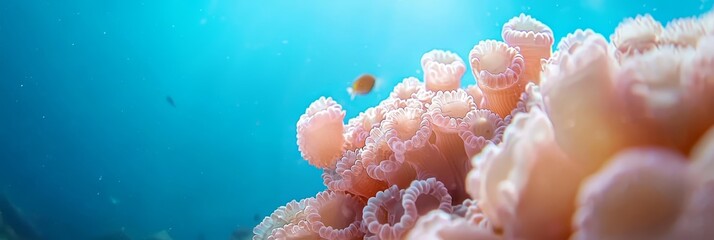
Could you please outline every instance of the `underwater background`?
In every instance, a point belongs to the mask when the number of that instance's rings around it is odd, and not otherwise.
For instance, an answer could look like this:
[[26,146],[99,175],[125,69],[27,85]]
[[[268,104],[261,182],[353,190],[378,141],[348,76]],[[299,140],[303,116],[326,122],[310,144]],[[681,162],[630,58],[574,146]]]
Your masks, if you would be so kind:
[[[566,34],[587,27],[608,37],[622,19],[648,13],[661,22],[704,13],[712,8],[712,1],[632,1],[598,0],[576,1],[328,1],[231,1],[225,0],[177,1],[1,0],[0,5],[0,191],[44,239],[91,239],[120,231],[139,240],[164,229],[175,239],[229,239],[234,229],[249,231],[267,215],[290,200],[309,197],[324,189],[320,171],[301,159],[296,143],[296,122],[307,106],[321,96],[332,96],[347,112],[348,119],[385,98],[396,83],[409,76],[421,77],[420,56],[434,48],[453,51],[464,57],[479,40],[500,39],[502,24],[523,12],[550,26],[558,42]],[[371,94],[351,99],[345,90],[362,72],[376,75],[380,82]],[[468,73],[461,84],[468,85],[475,81]]]

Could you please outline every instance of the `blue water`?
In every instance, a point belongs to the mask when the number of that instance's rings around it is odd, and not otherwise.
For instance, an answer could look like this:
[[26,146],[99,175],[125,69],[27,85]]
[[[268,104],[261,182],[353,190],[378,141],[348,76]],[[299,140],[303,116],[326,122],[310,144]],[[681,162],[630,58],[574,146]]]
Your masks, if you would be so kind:
[[[550,26],[558,39],[578,28],[590,28],[608,37],[623,18],[648,13],[664,23],[674,18],[700,14],[712,8],[712,1],[632,1],[610,0],[567,1],[418,1],[267,1],[239,1],[217,0],[176,1],[2,0],[0,4],[0,192],[6,195],[47,239],[85,239],[122,230],[136,239],[164,229],[176,239],[227,239],[235,228],[253,228],[265,216],[288,201],[312,196],[323,189],[320,172],[302,160],[296,146],[295,123],[308,105],[320,96],[331,96],[344,106],[349,118],[378,103],[403,77],[420,76],[420,55],[434,48],[456,51],[463,59],[479,40],[499,39],[502,24],[524,11]],[[354,77],[365,72],[378,76],[383,82],[372,94],[351,101],[345,89]],[[463,85],[473,83],[473,77],[466,73]],[[166,96],[174,98],[175,108],[166,102]]]

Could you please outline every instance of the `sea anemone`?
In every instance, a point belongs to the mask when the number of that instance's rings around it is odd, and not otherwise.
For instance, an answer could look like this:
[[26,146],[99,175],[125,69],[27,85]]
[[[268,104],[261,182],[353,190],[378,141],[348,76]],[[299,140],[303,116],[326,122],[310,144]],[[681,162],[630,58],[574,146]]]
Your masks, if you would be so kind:
[[634,18],[630,18],[626,19],[619,24],[610,38],[613,46],[615,47],[615,55],[621,62],[631,56],[645,52],[654,49],[660,41],[661,35],[664,29],[661,23],[656,21],[651,15],[647,14],[645,15],[639,15]]
[[344,130],[344,126],[343,122],[345,114],[340,105],[330,98],[321,97],[310,105],[298,121],[297,126],[297,143],[303,158],[312,165],[319,168],[333,168],[342,153],[344,149],[345,140],[343,134]]
[[433,50],[422,55],[421,64],[424,73],[424,80],[426,84],[426,89],[432,91],[447,91],[454,90],[460,87],[461,79],[465,72],[466,68],[464,61],[456,54],[449,51],[437,50]]
[[414,225],[419,217],[427,213],[432,210],[451,211],[451,198],[446,189],[442,183],[433,178],[425,180],[420,180],[412,182],[408,188],[401,190],[395,186],[393,186],[383,192],[380,192],[374,197],[369,200],[363,212],[364,219],[363,223],[368,232],[367,239],[371,238],[378,239],[401,239]]
[[369,108],[356,117],[349,120],[345,128],[344,137],[346,141],[346,150],[355,150],[359,148],[363,148],[365,145],[365,141],[368,136],[371,129],[378,127],[385,116],[388,109],[383,106],[378,106]]
[[322,174],[324,183],[330,190],[348,192],[364,199],[368,199],[378,192],[387,188],[386,182],[371,178],[367,173],[361,159],[362,150],[360,149],[354,151],[350,150],[346,151],[342,158],[337,162],[335,171],[328,169]]
[[364,203],[355,197],[344,193],[328,191],[320,192],[315,198],[309,200],[307,207],[305,208],[306,220],[312,231],[318,233],[321,238],[328,239],[338,239],[342,240],[349,239],[361,239],[364,234],[360,230],[362,218],[362,210]]
[[519,97],[523,91],[526,83],[521,76],[525,66],[523,58],[518,52],[516,48],[510,47],[504,43],[492,40],[480,41],[470,52],[469,57],[473,74],[477,81],[479,87],[483,93],[486,103],[484,107],[496,113],[503,118],[508,115],[517,104]]
[[298,202],[293,200],[284,206],[282,206],[277,209],[269,216],[264,218],[262,222],[254,228],[253,232],[254,234],[253,240],[260,240],[275,239],[274,235],[276,231],[287,227],[291,231],[280,233],[279,235],[290,234],[296,231],[292,231],[293,226],[297,227],[298,224],[306,224],[306,215],[304,211],[307,205],[308,199],[303,199]]
[[502,32],[502,39],[511,47],[517,47],[525,62],[525,70],[521,77],[525,82],[533,82],[537,84],[540,82],[541,60],[550,58],[551,54],[551,49],[554,42],[553,32],[549,27],[532,17],[521,13],[518,17],[511,18],[503,27]]

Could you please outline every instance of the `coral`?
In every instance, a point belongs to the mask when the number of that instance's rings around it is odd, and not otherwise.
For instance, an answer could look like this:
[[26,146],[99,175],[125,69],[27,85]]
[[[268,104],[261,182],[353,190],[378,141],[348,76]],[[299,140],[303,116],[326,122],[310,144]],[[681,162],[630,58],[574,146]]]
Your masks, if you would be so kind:
[[293,200],[284,206],[282,206],[277,209],[269,216],[264,218],[264,220],[257,226],[253,229],[254,235],[253,240],[274,239],[276,232],[282,232],[278,235],[292,234],[297,231],[288,231],[291,233],[285,233],[286,229],[291,229],[299,225],[304,225],[306,222],[306,214],[304,213],[307,203],[310,199],[303,199],[298,202]]
[[405,189],[400,189],[395,185],[384,191],[377,193],[376,197],[370,199],[367,205],[364,209],[364,220],[363,224],[368,232],[367,239],[401,239],[414,225],[419,217],[424,215],[432,210],[451,211],[452,200],[446,189],[442,183],[433,178],[426,179],[428,180],[413,181],[411,185]]
[[639,15],[634,18],[630,18],[626,19],[619,24],[610,38],[615,51],[615,56],[621,61],[622,61],[631,56],[654,49],[660,41],[660,39],[664,30],[662,24],[654,19],[651,15],[647,14],[645,15]]
[[476,82],[460,87],[466,65],[456,53],[436,49],[424,54],[421,60],[424,82],[415,77],[404,78],[384,100],[344,124],[345,111],[334,100],[323,97],[312,103],[297,122],[298,149],[310,164],[321,169],[326,190],[311,198],[291,202],[279,208],[254,229],[255,239],[689,239],[707,239],[714,234],[714,61],[714,11],[698,17],[675,19],[664,26],[648,14],[625,19],[608,39],[592,30],[578,30],[565,36],[552,53],[553,33],[549,27],[527,15],[516,16],[503,26],[502,40],[482,40],[469,51],[469,65]]
[[437,50],[433,50],[423,55],[421,62],[422,69],[424,70],[424,80],[426,84],[426,89],[433,91],[445,91],[454,90],[460,87],[461,79],[466,70],[466,67],[463,60],[456,54],[449,51]]
[[469,57],[473,75],[477,80],[478,86],[483,93],[485,101],[482,106],[504,117],[509,114],[516,105],[518,101],[518,97],[525,86],[525,78],[520,77],[525,66],[523,58],[516,48],[510,47],[504,43],[492,40],[480,41],[470,52]]
[[302,157],[306,159],[310,164],[319,168],[333,168],[338,158],[344,149],[344,126],[343,121],[345,114],[340,105],[330,98],[323,97],[312,103],[298,121],[297,126],[297,141]]
[[416,226],[405,239],[413,240],[426,239],[442,240],[461,239],[497,240],[502,239],[503,238],[488,230],[473,224],[465,219],[451,215],[442,211],[433,211],[428,214],[420,218]]
[[311,201],[305,209],[306,219],[311,231],[319,234],[320,237],[327,239],[359,239],[364,235],[360,230],[362,218],[362,209],[364,205],[358,198],[342,192],[325,191],[318,194],[315,198],[310,200]]
[[537,84],[540,82],[540,66],[542,59],[548,59],[551,55],[551,49],[554,42],[553,32],[548,26],[525,14],[513,18],[503,25],[502,33],[502,37],[507,44],[512,47],[518,47],[520,55],[522,55],[526,66],[522,77],[525,82],[533,82]]

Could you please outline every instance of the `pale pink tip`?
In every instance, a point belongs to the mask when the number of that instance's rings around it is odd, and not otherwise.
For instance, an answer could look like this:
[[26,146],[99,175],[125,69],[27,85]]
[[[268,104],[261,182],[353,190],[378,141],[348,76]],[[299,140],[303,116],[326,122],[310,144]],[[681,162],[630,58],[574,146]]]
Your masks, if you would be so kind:
[[426,89],[425,84],[418,79],[414,77],[408,77],[394,87],[393,91],[390,94],[389,98],[381,102],[380,105],[384,105],[386,107],[393,107],[389,109],[403,108],[408,105],[409,106],[415,107],[413,101],[419,101],[423,107],[423,105],[431,103],[431,100],[435,93]]
[[499,240],[504,238],[487,229],[483,228],[470,222],[466,219],[460,218],[443,211],[431,211],[430,213],[420,218],[413,229],[408,234],[405,239],[410,240],[432,239],[437,240],[468,239],[489,240]]
[[550,58],[551,54],[551,49],[554,42],[553,32],[549,27],[532,17],[524,14],[522,14],[517,17],[512,18],[503,26],[502,33],[503,40],[511,47],[518,47],[519,53],[523,56],[525,63],[525,70],[521,77],[526,82],[532,81],[537,84],[540,82],[541,60]]
[[[682,64],[687,64],[687,60],[695,58],[696,50],[689,48],[679,48],[672,46],[662,46],[657,49],[632,58],[623,64],[619,76],[622,101],[627,108],[627,113],[644,128],[648,128],[648,142],[652,144],[663,144],[680,150],[685,153],[689,152],[691,148],[704,131],[714,123],[711,112],[711,108],[701,108],[702,104],[712,106],[703,99],[699,98],[696,92],[691,92],[688,86],[686,75],[682,70],[686,69]],[[708,69],[702,69],[703,72],[713,72]],[[705,86],[697,84],[697,88],[701,89]],[[700,69],[694,74],[701,76]],[[712,59],[711,54],[707,53],[707,58]],[[713,61],[709,67],[714,67]]]
[[394,185],[383,191],[378,192],[375,197],[369,199],[366,206],[363,209],[363,228],[367,229],[369,235],[375,236],[375,239],[398,239],[402,234],[408,230],[400,221],[404,213],[404,209],[401,203],[401,197],[404,191],[405,190],[400,190],[398,186]]
[[274,230],[272,235],[266,239],[268,240],[286,240],[309,239],[322,239],[319,234],[311,230],[307,221],[303,221],[296,224],[289,224],[282,228]]
[[403,78],[402,82],[398,83],[390,94],[390,98],[397,99],[407,100],[408,99],[414,98],[417,93],[421,91],[425,88],[423,83],[418,79],[414,77]]
[[390,148],[397,156],[396,159],[403,162],[404,155],[409,151],[420,148],[427,144],[431,135],[431,129],[427,120],[422,117],[425,111],[420,108],[404,108],[391,111],[386,119],[381,125],[385,132],[385,137]]
[[621,61],[622,61],[630,56],[648,51],[655,48],[660,40],[663,29],[662,24],[654,19],[651,15],[647,14],[648,15],[639,15],[634,18],[627,18],[618,25],[614,33],[610,36],[611,42],[616,49],[616,57]]
[[707,35],[711,35],[714,34],[714,10],[710,10],[708,13],[704,14],[699,18],[701,23],[703,26]]
[[487,108],[503,117],[509,114],[518,102],[518,98],[523,91],[526,82],[521,80],[519,77],[524,70],[525,64],[523,57],[519,54],[517,49],[509,46],[502,42],[488,40],[479,42],[470,52],[469,57],[473,74],[477,81],[479,87],[483,92]]
[[392,98],[390,97],[381,102],[380,102],[379,106],[389,111],[393,111],[399,109],[407,108],[411,108],[424,109],[424,104],[422,101],[415,99],[407,99],[405,100],[397,98]]
[[[407,188],[402,196],[402,205],[405,211],[401,219],[404,222],[412,226],[416,221],[418,217],[426,214],[430,211],[438,209],[439,210],[451,213],[452,209],[452,199],[443,183],[434,178],[430,178],[425,180],[414,180],[408,188]],[[405,218],[405,216],[412,217],[409,219]]]
[[492,233],[494,232],[493,227],[488,219],[485,215],[482,210],[478,205],[478,201],[471,199],[466,199],[460,204],[453,207],[453,215],[457,216],[462,217],[470,223],[479,228],[487,230]]
[[661,35],[660,44],[668,44],[680,47],[695,47],[700,37],[705,36],[705,27],[699,19],[692,17],[686,18],[675,19],[669,22],[664,29]]
[[[544,80],[541,89],[547,112],[553,124],[557,140],[562,149],[571,156],[578,156],[577,160],[593,169],[597,168],[614,153],[632,142],[629,138],[639,136],[624,126],[622,104],[617,97],[615,85],[615,76],[616,62],[609,53],[607,41],[600,35],[590,35],[570,54],[562,55],[558,64],[549,64],[543,73]],[[593,134],[592,129],[598,129],[597,134]]]
[[308,205],[305,210],[306,218],[309,226],[312,231],[318,233],[320,237],[327,239],[361,239],[364,233],[360,231],[362,218],[362,209],[365,205],[358,198],[344,193],[335,192],[327,190],[319,193],[315,198],[308,202]]
[[520,46],[524,45],[529,46],[546,46],[550,47],[553,43],[553,32],[548,26],[528,15],[522,13],[518,16],[511,19],[503,26],[502,33],[502,37],[505,42],[512,46]]
[[477,107],[472,98],[462,89],[458,89],[454,91],[438,92],[432,100],[432,104],[428,105],[428,116],[432,123],[446,132],[453,133],[457,133],[459,124],[463,122],[463,118],[466,117],[467,113],[476,109]]
[[361,149],[354,151],[350,150],[346,151],[342,158],[337,162],[335,170],[326,169],[322,176],[325,185],[331,190],[348,192],[366,200],[378,192],[387,188],[387,183],[369,177],[361,159]]
[[302,156],[305,159],[312,165],[319,168],[333,168],[343,151],[345,142],[343,134],[344,130],[344,126],[343,122],[345,114],[340,105],[330,98],[322,97],[311,104],[306,111],[300,118],[297,124],[297,143]]
[[424,78],[426,85],[426,89],[432,91],[447,91],[456,89],[460,87],[461,80],[466,70],[465,62],[456,54],[449,51],[437,50],[433,50],[422,55],[421,63],[424,73]]
[[[362,159],[365,166],[375,165],[379,165],[381,161],[388,160],[394,153],[389,148],[385,136],[385,131],[380,128],[375,128],[370,131],[370,136],[366,140],[366,144],[363,150],[362,155]],[[370,176],[375,177],[371,175],[371,173]]]
[[347,125],[345,127],[345,131],[344,135],[346,142],[346,148],[349,150],[355,150],[365,146],[365,141],[368,136],[371,129],[378,127],[389,110],[381,105],[376,107],[372,107],[361,113],[356,117],[349,120]]
[[424,110],[413,108],[397,109],[390,114],[381,126],[386,132],[387,143],[394,154],[394,159],[400,163],[407,164],[413,168],[416,174],[416,179],[425,179],[433,177],[442,182],[451,190],[458,191],[462,179],[454,179],[454,169],[451,167],[451,163],[446,161],[444,155],[434,143],[436,138],[432,128],[432,124],[424,117]]
[[416,179],[416,173],[413,167],[396,159],[393,152],[389,147],[385,133],[386,133],[386,129],[376,128],[371,131],[369,136],[366,141],[366,145],[362,154],[363,163],[369,176],[377,180],[386,181],[388,185],[398,185],[403,188],[407,186],[412,180]]
[[288,225],[306,221],[306,216],[303,212],[307,205],[308,199],[303,199],[298,202],[294,200],[291,201],[284,206],[278,208],[269,216],[264,218],[262,222],[253,229],[253,240],[262,240],[271,238],[276,229],[280,229]]
[[[492,143],[499,144],[506,126],[503,121],[499,116],[487,109],[480,109],[478,110],[469,112],[459,127],[459,135],[464,142],[465,149],[469,159],[479,153],[487,144]],[[463,166],[468,169],[470,164],[467,161],[468,166]]]
[[478,109],[479,108],[486,108],[486,105],[484,96],[482,91],[478,86],[477,84],[473,84],[466,87],[465,91],[466,91],[468,95],[472,97]]
[[[542,60],[541,63],[541,70],[544,71],[547,65],[559,65],[562,57],[565,55],[570,55],[574,53],[584,42],[588,38],[593,37],[597,37],[597,33],[590,29],[583,30],[578,28],[575,32],[569,33],[564,37],[561,40],[558,44],[557,49],[553,54],[551,58]],[[548,79],[541,79],[541,85],[542,83]]]
[[379,192],[375,197],[369,199],[367,205],[363,210],[363,226],[377,239],[401,239],[414,225],[419,217],[435,209],[451,213],[451,198],[443,184],[435,179],[431,179],[414,181],[406,190],[399,190],[397,186],[393,186],[383,192]]
[[597,174],[589,178],[581,187],[578,202],[579,208],[575,216],[574,225],[577,230],[576,239],[655,239],[659,236],[664,236],[671,229],[684,207],[690,190],[689,181],[686,175],[685,157],[668,149],[654,148],[631,148],[615,155],[611,161]]

